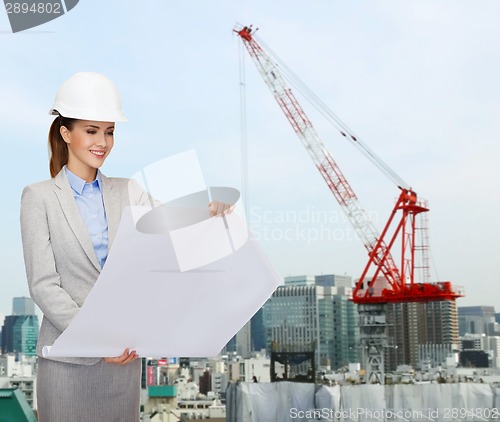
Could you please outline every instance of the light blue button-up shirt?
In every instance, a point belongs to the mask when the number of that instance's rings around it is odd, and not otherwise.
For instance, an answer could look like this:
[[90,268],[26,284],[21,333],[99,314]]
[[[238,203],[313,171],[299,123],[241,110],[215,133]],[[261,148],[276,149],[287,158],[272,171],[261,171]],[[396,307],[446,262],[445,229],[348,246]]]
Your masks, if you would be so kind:
[[100,171],[98,169],[96,180],[88,184],[65,167],[66,174],[73,192],[74,197],[81,216],[86,225],[91,238],[95,253],[102,269],[108,254],[108,228],[101,189],[102,183]]

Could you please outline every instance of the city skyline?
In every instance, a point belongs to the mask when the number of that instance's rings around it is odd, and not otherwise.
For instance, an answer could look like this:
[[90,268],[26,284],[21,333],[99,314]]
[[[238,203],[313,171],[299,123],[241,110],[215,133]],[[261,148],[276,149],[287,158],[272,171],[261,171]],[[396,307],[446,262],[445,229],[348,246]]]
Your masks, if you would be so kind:
[[[364,362],[358,354],[360,335],[366,327],[381,324],[375,313],[362,315],[353,303],[347,299],[351,291],[350,277],[332,274],[327,275],[286,277],[284,285],[280,286],[252,318],[251,346],[246,350],[239,350],[238,342],[229,341],[220,353],[225,355],[234,351],[244,358],[249,358],[255,353],[277,351],[315,350],[317,364],[337,369],[352,362]],[[448,358],[453,349],[468,350],[471,359],[485,359],[485,354],[474,355],[475,350],[492,350],[493,368],[498,368],[500,360],[500,324],[496,323],[497,315],[493,307],[485,306],[457,307],[454,302],[440,301],[427,303],[403,303],[387,305],[382,319],[387,320],[386,334],[388,343],[385,356],[385,370],[396,371],[398,365],[407,364],[419,369],[426,361],[437,367]],[[31,298],[15,297],[12,301],[12,315],[7,316],[0,324],[2,353],[21,352],[29,357],[34,355],[39,324],[34,311],[34,304]],[[411,333],[409,338],[403,333]]]
[[[500,123],[496,117],[500,95],[496,77],[500,70],[497,21],[500,5],[491,0],[472,5],[464,1],[381,1],[335,4],[324,1],[293,6],[281,0],[272,4],[259,0],[251,3],[224,1],[211,4],[169,6],[158,1],[146,2],[139,15],[134,5],[112,1],[102,5],[97,14],[93,5],[82,3],[71,13],[26,33],[9,34],[7,16],[0,13],[0,36],[5,65],[0,70],[2,145],[4,149],[2,227],[2,268],[0,272],[0,314],[8,315],[11,297],[28,296],[19,233],[19,202],[23,186],[48,178],[46,136],[51,119],[47,114],[59,83],[78,70],[99,70],[114,79],[122,92],[128,124],[118,125],[115,149],[102,171],[109,176],[129,176],[159,158],[195,147],[210,185],[241,187],[238,39],[231,31],[236,22],[260,27],[258,34],[358,135],[424,198],[430,200],[430,239],[434,268],[432,279],[465,286],[466,297],[457,301],[457,306],[484,305],[500,308],[500,282],[494,267],[500,253],[496,240],[500,235],[495,213],[500,201],[492,192],[500,189],[500,171],[496,163]],[[365,264],[366,254],[333,198],[247,57],[246,82],[248,140],[248,192],[250,226],[281,276],[316,274],[347,274],[356,280]],[[380,231],[399,192],[312,113],[314,123]]]

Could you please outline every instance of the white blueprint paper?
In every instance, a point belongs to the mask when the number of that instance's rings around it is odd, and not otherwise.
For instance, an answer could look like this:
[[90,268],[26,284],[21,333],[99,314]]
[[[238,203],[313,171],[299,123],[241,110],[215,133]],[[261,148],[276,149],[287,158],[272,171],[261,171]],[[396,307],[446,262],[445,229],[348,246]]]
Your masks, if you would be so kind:
[[[242,215],[238,191],[230,188],[213,188],[179,197],[152,210],[148,207],[128,207],[124,210],[119,228],[105,266],[79,313],[52,347],[44,347],[45,357],[101,357],[121,355],[126,346],[136,351],[141,356],[216,356],[222,348],[265,302],[280,283],[280,278],[256,242],[249,233]],[[236,203],[235,211],[225,217],[208,217],[207,196],[228,203]]]

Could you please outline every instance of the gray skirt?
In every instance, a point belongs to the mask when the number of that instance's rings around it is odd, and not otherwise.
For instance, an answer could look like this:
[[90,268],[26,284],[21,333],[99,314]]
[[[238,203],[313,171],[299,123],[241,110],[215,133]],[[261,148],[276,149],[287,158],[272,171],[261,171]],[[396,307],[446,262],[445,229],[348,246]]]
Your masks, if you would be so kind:
[[38,422],[139,422],[140,401],[141,358],[126,365],[109,364],[101,360],[97,364],[88,366],[60,362],[44,359],[39,357],[37,375]]

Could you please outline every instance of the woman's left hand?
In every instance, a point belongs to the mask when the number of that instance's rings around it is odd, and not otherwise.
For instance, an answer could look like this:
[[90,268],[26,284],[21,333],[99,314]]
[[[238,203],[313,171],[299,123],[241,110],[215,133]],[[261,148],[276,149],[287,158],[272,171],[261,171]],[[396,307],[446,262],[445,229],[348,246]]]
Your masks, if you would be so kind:
[[217,201],[213,201],[208,204],[210,216],[224,216],[231,213],[234,209],[234,205],[230,205],[222,202]]
[[130,349],[126,348],[121,356],[113,357],[108,357],[104,358],[104,362],[109,363],[117,364],[121,365],[125,365],[140,357],[139,356],[135,350],[130,351]]

